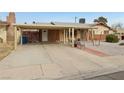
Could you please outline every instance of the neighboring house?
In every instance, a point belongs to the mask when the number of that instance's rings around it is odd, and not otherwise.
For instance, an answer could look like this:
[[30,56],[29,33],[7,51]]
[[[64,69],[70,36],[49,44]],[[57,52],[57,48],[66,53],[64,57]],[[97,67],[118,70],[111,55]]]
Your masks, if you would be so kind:
[[117,29],[116,32],[117,35],[120,40],[124,40],[124,28],[119,28],[121,29]]
[[95,22],[94,27],[98,28],[94,30],[94,39],[96,40],[100,40],[105,41],[106,37],[106,35],[110,34],[114,34],[115,32],[115,30],[110,27],[109,26],[102,23],[96,23]]
[[6,19],[6,21],[0,21],[0,42],[3,43],[9,43],[7,44],[12,43],[13,43],[14,39],[14,30],[13,23],[15,23],[15,13],[14,12],[10,12]]
[[7,22],[1,21],[0,22],[0,43],[6,43],[7,39],[7,36],[6,38],[7,34]]

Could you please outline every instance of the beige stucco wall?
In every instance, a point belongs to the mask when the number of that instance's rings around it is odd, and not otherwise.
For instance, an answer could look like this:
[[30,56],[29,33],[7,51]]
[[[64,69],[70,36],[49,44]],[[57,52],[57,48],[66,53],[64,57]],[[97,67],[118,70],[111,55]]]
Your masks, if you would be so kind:
[[113,30],[109,30],[109,34],[114,34],[115,32]]
[[17,42],[20,43],[21,33],[21,31],[17,31]]
[[109,34],[113,34],[114,33],[111,29],[110,31],[109,28],[102,26],[94,26],[99,29],[94,29],[95,34],[97,35],[102,34],[104,34],[104,31],[109,31]]
[[6,41],[7,37],[7,32],[5,27],[1,28],[0,29],[0,39],[1,37],[3,39],[3,43],[6,43],[7,39]]
[[94,29],[94,31],[96,35],[100,34],[104,34],[105,29],[107,32],[108,28],[101,26],[94,26],[98,29]]

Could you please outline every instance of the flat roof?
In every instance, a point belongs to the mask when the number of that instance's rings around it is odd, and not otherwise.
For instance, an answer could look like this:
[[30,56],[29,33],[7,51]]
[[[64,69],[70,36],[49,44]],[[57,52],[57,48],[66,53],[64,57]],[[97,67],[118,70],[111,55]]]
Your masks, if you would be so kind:
[[58,28],[69,28],[82,29],[95,29],[97,28],[93,27],[93,24],[89,24],[75,23],[62,23],[53,22],[49,23],[42,23],[28,24],[12,24],[15,26],[26,29],[27,28],[32,28],[36,29],[45,28],[55,28],[53,29]]

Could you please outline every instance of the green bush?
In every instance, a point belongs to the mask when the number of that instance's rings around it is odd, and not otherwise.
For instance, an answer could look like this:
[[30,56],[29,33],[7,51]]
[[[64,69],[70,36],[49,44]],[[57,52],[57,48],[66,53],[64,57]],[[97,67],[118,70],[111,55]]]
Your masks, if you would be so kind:
[[119,40],[117,36],[113,34],[109,34],[111,35],[107,35],[106,38],[106,42],[117,43]]

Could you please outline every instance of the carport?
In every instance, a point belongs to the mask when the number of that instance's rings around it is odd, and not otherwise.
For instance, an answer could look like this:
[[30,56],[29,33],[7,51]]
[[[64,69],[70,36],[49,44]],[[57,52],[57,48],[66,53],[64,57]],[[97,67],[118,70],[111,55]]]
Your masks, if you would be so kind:
[[[15,44],[14,42],[15,49],[16,49],[18,42],[19,44],[18,39],[20,40],[20,44],[23,45],[23,38],[25,34],[26,36],[26,33],[29,40],[28,43],[31,42],[48,42],[52,43],[54,42],[59,43],[72,45],[70,46],[74,47],[74,43],[75,39],[80,38],[87,40],[89,40],[89,36],[91,32],[93,37],[93,29],[97,29],[91,26],[88,26],[84,24],[74,23],[73,24],[71,23],[57,24],[52,22],[50,23],[44,23],[28,24],[14,24],[15,29],[14,33],[15,31]],[[20,35],[17,34],[20,33]]]

